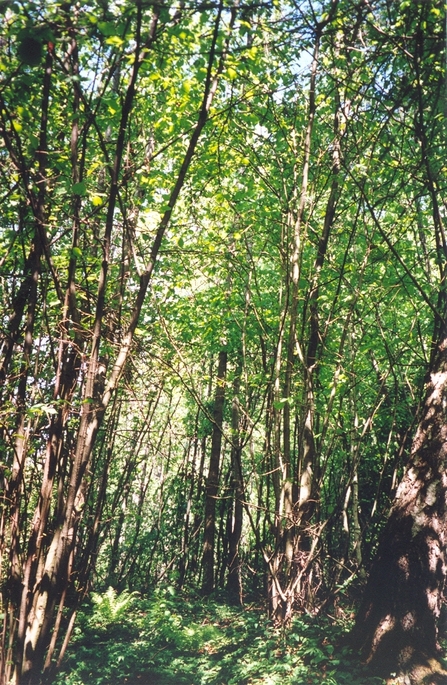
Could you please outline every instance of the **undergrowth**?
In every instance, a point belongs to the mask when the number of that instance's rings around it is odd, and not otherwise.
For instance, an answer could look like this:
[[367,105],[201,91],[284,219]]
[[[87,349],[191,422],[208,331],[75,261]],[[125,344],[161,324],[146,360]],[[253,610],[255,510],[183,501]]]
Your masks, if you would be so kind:
[[150,599],[141,599],[131,593],[116,594],[112,589],[101,595],[94,594],[90,605],[81,612],[64,666],[55,681],[57,685],[375,685],[383,683],[380,679],[367,677],[347,646],[343,646],[343,638],[350,626],[346,621],[336,621],[329,618],[297,617],[287,630],[277,630],[267,620],[264,612],[251,606],[241,609],[193,597],[177,596],[173,587],[157,590]]

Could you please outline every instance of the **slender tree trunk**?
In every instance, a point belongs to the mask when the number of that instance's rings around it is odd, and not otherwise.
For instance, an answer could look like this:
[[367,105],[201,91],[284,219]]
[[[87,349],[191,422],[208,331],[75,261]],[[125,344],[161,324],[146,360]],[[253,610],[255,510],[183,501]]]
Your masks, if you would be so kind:
[[199,444],[197,434],[197,427],[200,408],[196,412],[195,430],[195,434],[189,445],[188,450],[187,465],[189,460],[189,455],[192,447],[192,461],[189,474],[187,471],[187,476],[190,480],[188,488],[186,480],[185,491],[187,490],[186,501],[186,507],[184,516],[182,537],[181,546],[181,554],[178,565],[179,578],[178,579],[178,586],[180,590],[183,588],[185,581],[188,568],[189,546],[191,531],[191,514],[194,492],[196,485],[196,463]]
[[225,382],[227,366],[227,350],[221,350],[219,356],[214,405],[213,420],[213,429],[211,441],[211,450],[209,468],[206,487],[204,530],[202,564],[203,575],[202,580],[202,590],[204,594],[210,594],[214,587],[214,559],[216,516],[216,501],[219,484],[223,416],[225,396]]
[[232,475],[233,507],[231,517],[231,524],[229,533],[229,561],[228,568],[227,589],[232,603],[242,605],[242,595],[241,562],[239,554],[239,546],[242,532],[243,518],[243,487],[241,469],[241,457],[242,453],[239,426],[240,420],[239,395],[240,379],[240,366],[233,386],[232,423],[232,440],[231,455]]
[[[324,23],[316,26],[314,49],[310,77],[309,102],[305,135],[301,184],[298,195],[298,206],[293,228],[289,278],[289,322],[283,392],[282,390],[283,446],[282,454],[277,439],[278,467],[276,479],[282,476],[281,491],[278,509],[276,551],[272,562],[273,574],[271,585],[271,612],[277,622],[286,624],[292,616],[298,597],[303,598],[302,588],[305,581],[312,574],[310,550],[314,547],[307,530],[317,496],[315,485],[319,478],[314,435],[315,407],[314,387],[319,351],[322,340],[319,319],[319,297],[320,279],[339,196],[340,145],[339,134],[339,112],[335,112],[331,188],[327,203],[322,233],[318,245],[308,297],[308,314],[306,323],[309,333],[306,349],[299,341],[297,331],[300,297],[300,266],[304,239],[305,217],[308,202],[313,130],[316,113],[316,88],[320,46]],[[295,361],[298,356],[303,370],[303,398],[300,421],[300,455],[298,468],[292,469],[291,438],[291,404],[294,388]],[[338,6],[335,0],[326,21],[330,21]]]
[[[111,178],[107,216],[102,244],[103,256],[98,284],[96,308],[91,335],[91,348],[85,363],[87,369],[79,428],[70,455],[64,445],[64,431],[80,357],[79,353],[71,354],[67,336],[67,321],[71,317],[77,335],[74,272],[74,261],[70,262],[69,281],[66,299],[55,281],[59,299],[63,302],[62,343],[59,352],[55,398],[65,400],[64,406],[51,421],[40,498],[36,507],[23,566],[20,570],[21,596],[14,624],[16,632],[13,682],[34,683],[45,661],[45,651],[50,642],[55,609],[68,584],[79,524],[83,513],[87,484],[85,476],[105,413],[121,379],[130,351],[134,334],[156,262],[161,243],[203,129],[223,70],[235,17],[233,10],[223,51],[216,57],[216,50],[221,28],[222,4],[217,15],[209,57],[202,104],[186,152],[171,193],[168,205],[156,233],[146,269],[141,275],[132,315],[107,380],[107,363],[102,363],[103,324],[108,284],[108,276],[112,231],[120,181],[124,144],[134,99],[138,72],[149,48],[149,42],[141,51],[141,3],[137,4],[136,56],[129,85],[124,100],[113,163],[110,168]],[[50,273],[55,277],[43,231],[44,226],[46,123],[52,54],[48,52],[42,116],[42,131],[39,147],[39,195],[29,199],[37,221],[42,255],[47,260]],[[31,300],[30,291],[32,283],[26,275],[25,285],[14,305],[0,378],[6,378],[18,324]],[[75,126],[72,134],[73,180],[78,181],[76,162],[77,131]],[[157,10],[155,10],[150,32],[151,41],[156,40]],[[75,246],[79,205],[74,208],[74,230],[73,245]],[[38,265],[40,254],[33,253],[29,266]],[[58,497],[53,499],[54,483],[59,479]],[[49,514],[53,514],[54,529],[48,531]]]

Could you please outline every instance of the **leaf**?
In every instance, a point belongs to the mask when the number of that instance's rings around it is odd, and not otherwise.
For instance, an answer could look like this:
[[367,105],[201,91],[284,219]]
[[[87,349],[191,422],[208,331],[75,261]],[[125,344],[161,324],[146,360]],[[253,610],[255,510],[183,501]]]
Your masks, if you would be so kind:
[[108,37],[113,36],[119,34],[119,31],[117,30],[117,26],[116,24],[112,22],[107,22],[101,21],[97,23],[97,26],[99,30],[103,35]]
[[43,47],[42,42],[32,35],[31,32],[26,31],[19,34],[19,39],[20,41],[17,52],[19,59],[24,63],[30,66],[37,66],[41,63],[43,55]]
[[71,253],[72,257],[77,258],[83,257],[82,256],[82,250],[78,247],[73,247],[71,251]]
[[184,80],[182,84],[182,89],[183,93],[187,95],[190,93],[192,84],[190,80]]
[[42,414],[44,413],[48,415],[53,415],[57,414],[57,411],[52,405],[44,403],[37,403],[28,409],[29,414]]
[[279,400],[277,400],[273,402],[273,405],[274,409],[279,410],[283,409],[285,405],[289,402],[290,404],[290,398],[282,398]]
[[105,40],[106,44],[119,48],[123,45],[125,41],[120,37],[115,35],[111,36],[110,36]]
[[80,196],[85,196],[86,194],[86,185],[84,181],[82,181],[77,183],[72,186],[72,190],[73,194]]

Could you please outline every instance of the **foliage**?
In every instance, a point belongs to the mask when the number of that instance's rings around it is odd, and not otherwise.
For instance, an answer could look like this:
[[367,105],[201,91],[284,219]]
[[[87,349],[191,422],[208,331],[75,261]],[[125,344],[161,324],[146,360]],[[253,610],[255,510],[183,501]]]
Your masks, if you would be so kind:
[[[55,682],[70,685],[116,685],[127,682],[138,683],[213,685],[300,685],[307,683],[318,685],[380,685],[382,681],[366,675],[344,642],[350,623],[347,619],[311,619],[304,617],[295,620],[288,631],[275,629],[260,609],[253,606],[240,610],[209,600],[205,602],[194,596],[177,595],[173,587],[159,588],[150,599],[138,599],[125,616],[108,623],[108,630],[104,631],[103,614],[96,608],[102,604],[97,601],[95,607],[83,609],[77,631],[62,671]],[[128,595],[114,597],[113,602],[128,603]],[[110,589],[102,597],[106,606],[110,601],[111,595]]]
[[[153,2],[128,0],[36,3],[20,0],[0,4],[0,200],[0,551],[2,631],[0,681],[19,674],[24,663],[37,673],[57,662],[62,632],[94,586],[90,609],[81,612],[76,644],[86,671],[96,668],[92,645],[111,652],[94,678],[122,677],[152,660],[154,669],[174,663],[185,677],[199,666],[200,678],[255,683],[257,679],[312,678],[310,668],[321,658],[328,684],[335,661],[306,621],[299,628],[304,638],[280,637],[251,612],[229,613],[210,603],[211,622],[194,601],[183,604],[163,586],[198,588],[203,581],[204,535],[213,529],[212,582],[219,592],[233,587],[234,603],[262,595],[277,622],[288,624],[295,611],[316,615],[357,574],[366,575],[406,462],[445,298],[445,101],[442,2],[335,0],[316,2]],[[208,479],[216,434],[222,442],[213,484]],[[216,378],[220,354],[227,354],[226,379]],[[222,425],[216,426],[217,389],[224,402]],[[216,502],[211,522],[206,520],[206,500]]]
[[93,610],[89,623],[90,626],[101,631],[106,631],[124,621],[128,613],[135,603],[136,594],[125,590],[118,595],[116,591],[110,586],[105,593],[101,594],[92,592],[91,599]]

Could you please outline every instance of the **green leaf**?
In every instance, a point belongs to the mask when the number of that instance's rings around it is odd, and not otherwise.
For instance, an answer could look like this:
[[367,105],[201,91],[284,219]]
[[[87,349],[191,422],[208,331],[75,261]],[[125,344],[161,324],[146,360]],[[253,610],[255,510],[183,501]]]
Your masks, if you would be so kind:
[[41,63],[43,55],[43,48],[42,41],[35,36],[31,30],[21,31],[18,37],[19,41],[17,52],[19,59],[26,64],[33,67],[37,66]]
[[73,247],[71,251],[71,254],[74,258],[78,258],[82,257],[82,250],[78,247]]
[[290,398],[282,398],[279,400],[277,400],[273,402],[273,405],[274,409],[279,410],[283,409],[286,404],[289,403],[290,403]]
[[108,37],[112,36],[121,34],[116,24],[112,22],[107,22],[101,21],[97,23],[98,30],[104,35]]
[[73,194],[80,196],[85,196],[86,194],[86,185],[84,181],[82,181],[75,184],[73,184],[72,189]]

